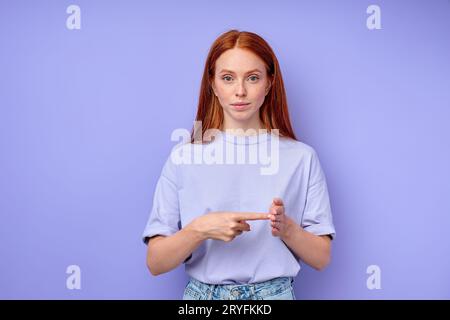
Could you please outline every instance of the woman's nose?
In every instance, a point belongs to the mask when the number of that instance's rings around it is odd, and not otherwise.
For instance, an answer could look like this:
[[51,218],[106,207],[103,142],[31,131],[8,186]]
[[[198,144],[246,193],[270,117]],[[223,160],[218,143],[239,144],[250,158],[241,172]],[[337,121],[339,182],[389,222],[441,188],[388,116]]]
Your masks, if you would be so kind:
[[236,92],[236,96],[245,96],[246,94],[246,89],[244,85],[245,84],[239,83],[237,86]]

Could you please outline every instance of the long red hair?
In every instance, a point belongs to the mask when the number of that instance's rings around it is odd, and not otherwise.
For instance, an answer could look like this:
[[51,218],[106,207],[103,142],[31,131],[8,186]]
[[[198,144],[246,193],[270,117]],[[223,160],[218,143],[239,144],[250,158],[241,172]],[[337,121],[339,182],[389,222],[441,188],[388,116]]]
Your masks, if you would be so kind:
[[[196,120],[202,122],[201,135],[202,141],[205,130],[212,129],[222,129],[224,117],[223,110],[216,96],[215,96],[211,85],[215,75],[215,65],[218,58],[227,50],[235,48],[239,48],[249,50],[261,58],[265,63],[267,74],[272,83],[269,91],[259,111],[260,120],[267,131],[271,133],[271,129],[278,129],[280,136],[288,137],[297,140],[293,131],[289,117],[287,101],[284,85],[278,61],[273,51],[267,42],[257,34],[249,32],[234,30],[230,30],[217,38],[212,45],[207,57],[202,78]],[[194,143],[194,127],[191,133],[191,142]]]

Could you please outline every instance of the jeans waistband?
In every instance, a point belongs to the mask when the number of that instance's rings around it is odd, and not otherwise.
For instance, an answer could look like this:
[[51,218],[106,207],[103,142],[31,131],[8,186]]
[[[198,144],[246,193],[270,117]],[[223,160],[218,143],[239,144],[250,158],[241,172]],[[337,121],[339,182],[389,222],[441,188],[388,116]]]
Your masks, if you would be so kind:
[[215,288],[219,286],[224,289],[228,289],[231,290],[235,288],[243,287],[247,287],[252,288],[255,290],[268,286],[268,285],[273,286],[277,286],[281,288],[285,288],[290,287],[294,280],[293,277],[280,277],[261,282],[252,283],[248,284],[208,284],[191,277],[190,282],[203,292],[210,290],[212,291]]

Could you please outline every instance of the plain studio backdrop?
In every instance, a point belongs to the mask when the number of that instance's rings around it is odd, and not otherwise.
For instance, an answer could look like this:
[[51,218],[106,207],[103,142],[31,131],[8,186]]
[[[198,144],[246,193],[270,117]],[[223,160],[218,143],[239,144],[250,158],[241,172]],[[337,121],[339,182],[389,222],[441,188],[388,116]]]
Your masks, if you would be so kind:
[[424,1],[255,1],[1,1],[0,9],[0,299],[180,299],[188,278],[182,266],[157,278],[150,274],[145,263],[146,247],[140,238],[151,208],[153,192],[163,164],[175,143],[169,137],[176,128],[191,129],[195,115],[203,67],[210,45],[220,34],[233,28],[257,33],[268,41],[278,57],[285,82],[291,117],[298,138],[316,149],[326,175],[337,236],[333,243],[332,262],[325,271],[317,272],[304,264],[294,283],[297,299],[387,299],[450,298],[450,242],[447,235],[450,225],[450,127],[448,123],[450,116],[450,0]]

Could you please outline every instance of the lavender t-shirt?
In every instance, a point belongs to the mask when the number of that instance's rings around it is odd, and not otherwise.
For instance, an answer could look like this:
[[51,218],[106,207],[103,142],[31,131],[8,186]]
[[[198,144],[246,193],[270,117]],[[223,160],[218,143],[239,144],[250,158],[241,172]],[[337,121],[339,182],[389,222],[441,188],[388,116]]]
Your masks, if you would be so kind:
[[[326,180],[315,150],[307,144],[288,138],[268,133],[258,134],[254,136],[238,136],[225,132],[220,132],[210,144],[181,143],[175,146],[164,165],[154,193],[152,210],[143,234],[144,241],[155,235],[170,236],[188,224],[196,217],[216,211],[268,212],[273,198],[278,196],[283,200],[286,214],[307,231],[317,235],[329,235],[334,238],[335,234]],[[270,220],[249,220],[251,231],[242,233],[228,243],[220,240],[207,239],[197,248],[185,262],[185,269],[188,275],[202,282],[213,284],[246,284],[264,281],[278,277],[295,277],[300,269],[300,261],[281,239],[271,234]]]

